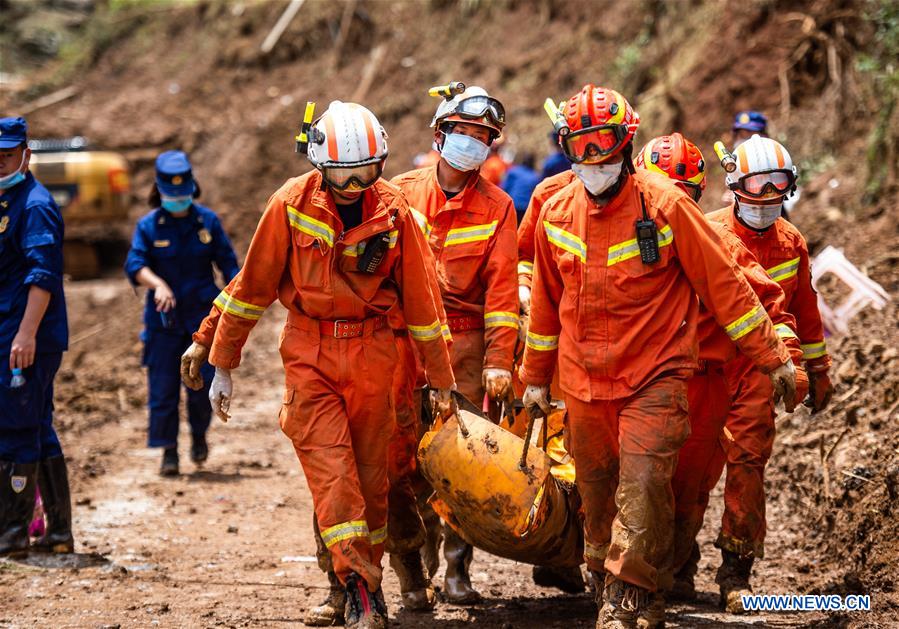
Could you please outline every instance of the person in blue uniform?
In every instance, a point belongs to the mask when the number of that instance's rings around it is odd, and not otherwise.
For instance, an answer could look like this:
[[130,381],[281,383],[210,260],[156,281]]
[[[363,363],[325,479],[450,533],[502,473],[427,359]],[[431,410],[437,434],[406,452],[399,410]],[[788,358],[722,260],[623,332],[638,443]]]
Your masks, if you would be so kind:
[[29,172],[30,151],[27,147],[27,124],[24,118],[0,118],[0,352],[0,519],[0,555],[21,554],[29,549],[28,527],[34,510],[35,488],[39,482],[48,523],[45,535],[32,548],[57,552],[73,552],[74,544],[71,527],[71,504],[65,459],[53,425],[53,382],[69,340],[62,277],[63,219],[49,191]]
[[[181,355],[192,342],[191,335],[208,313],[220,289],[215,283],[213,265],[217,266],[227,284],[239,271],[235,253],[216,213],[196,202],[200,194],[187,155],[180,151],[167,151],[157,156],[155,185],[149,200],[153,210],[138,222],[124,270],[132,284],[148,287],[144,315],[144,350],[143,363],[147,368],[149,384],[149,448],[164,448],[160,473],[165,477],[179,474],[178,448],[179,410],[181,384],[179,372]],[[209,454],[206,436],[211,416],[208,388],[215,370],[207,363],[202,370],[205,387],[199,391],[187,390],[187,412],[192,436],[191,459],[197,464],[204,462]]]

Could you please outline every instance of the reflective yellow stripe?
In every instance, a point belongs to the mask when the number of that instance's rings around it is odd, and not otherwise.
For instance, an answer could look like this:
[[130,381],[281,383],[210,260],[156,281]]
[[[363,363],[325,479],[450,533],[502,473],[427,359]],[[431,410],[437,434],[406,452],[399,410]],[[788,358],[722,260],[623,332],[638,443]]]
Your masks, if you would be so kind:
[[442,325],[441,326],[441,331],[442,335],[447,341],[451,341],[452,339],[452,335],[448,325],[444,324]]
[[[639,246],[636,239],[633,239],[611,246],[608,251],[607,267],[618,263],[640,255]],[[670,225],[666,225],[658,231],[657,235],[658,243],[660,248],[670,245],[673,240],[673,232]]]
[[372,545],[384,543],[387,538],[387,525],[376,530],[371,532],[371,543]]
[[493,223],[461,228],[452,229],[448,231],[444,246],[459,245],[474,242],[488,240],[495,232],[498,221],[491,222]]
[[423,326],[407,325],[407,328],[414,339],[420,341],[429,341],[441,337],[443,334],[441,325],[439,321],[436,321],[428,326]]
[[540,351],[550,351],[558,348],[559,335],[551,336],[541,335],[528,331],[526,338],[526,345],[532,349]]
[[485,313],[484,319],[485,323],[485,328],[502,327],[510,327],[516,329],[519,327],[518,316],[516,313],[498,311]]
[[800,258],[798,257],[766,270],[769,276],[776,281],[780,282],[797,275],[799,266]]
[[333,247],[335,238],[335,233],[333,229],[325,223],[300,212],[295,208],[288,205],[287,208],[290,225],[301,232],[323,240],[331,247]]
[[358,521],[351,521],[338,524],[330,527],[321,532],[321,537],[323,541],[328,548],[341,541],[352,538],[360,537],[367,538],[370,536],[367,524],[363,519]]
[[551,224],[545,220],[543,223],[549,242],[555,245],[565,251],[575,255],[580,259],[582,263],[586,263],[586,245],[579,237]]
[[[343,249],[342,255],[353,257],[357,257],[363,254],[366,247],[367,241],[363,241],[353,245],[349,245]],[[388,249],[395,248],[398,240],[398,230],[393,230],[388,233],[389,240],[388,243]]]
[[804,360],[808,360],[821,357],[827,355],[826,344],[824,340],[818,343],[802,344],[800,346],[803,352],[802,357]]
[[585,541],[584,554],[585,558],[590,559],[604,560],[606,558],[608,550],[608,546],[597,547]]
[[788,325],[784,324],[778,324],[774,326],[775,330],[780,338],[797,338],[796,334]]
[[223,289],[214,300],[214,305],[221,311],[232,315],[250,320],[256,320],[260,319],[264,312],[265,308],[235,299]]
[[732,340],[737,340],[747,334],[764,321],[767,315],[761,305],[757,305],[747,313],[735,321],[725,327],[725,331]]
[[428,223],[427,219],[424,214],[415,209],[410,207],[413,217],[421,230],[426,237],[429,237],[432,229],[432,226]]
[[532,262],[524,261],[519,261],[517,269],[519,275],[532,275],[534,271],[534,265]]

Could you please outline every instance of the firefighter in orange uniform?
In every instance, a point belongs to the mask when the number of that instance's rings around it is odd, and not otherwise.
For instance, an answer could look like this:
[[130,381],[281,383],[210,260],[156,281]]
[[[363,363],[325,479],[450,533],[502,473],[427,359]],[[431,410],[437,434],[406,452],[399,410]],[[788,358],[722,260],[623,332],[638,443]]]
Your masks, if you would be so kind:
[[[438,275],[445,278],[446,286],[442,296],[452,340],[450,355],[459,391],[478,406],[484,401],[485,390],[492,400],[505,396],[511,385],[511,372],[518,325],[515,266],[516,262],[516,217],[510,196],[478,174],[492,144],[501,133],[505,123],[505,111],[501,103],[479,87],[472,86],[459,93],[447,91],[432,120],[435,147],[442,153],[438,165],[398,175],[393,181],[403,192],[436,258]],[[449,602],[459,604],[475,603],[481,596],[471,587],[468,571],[473,549],[447,526],[443,551],[447,564],[444,592]]]
[[[824,410],[833,394],[833,387],[827,373],[832,360],[827,354],[816,294],[811,284],[808,248],[800,232],[781,216],[782,203],[795,190],[797,174],[787,149],[774,140],[755,135],[737,147],[732,157],[733,171],[727,174],[728,186],[735,196],[734,204],[710,214],[707,218],[725,224],[735,233],[785,294],[785,309],[795,317],[798,337],[809,381],[809,398],[806,403],[816,412]],[[772,450],[775,433],[773,408],[763,398],[762,389],[766,384],[762,375],[746,361],[730,362],[724,374],[734,405],[727,418],[724,448],[726,459],[725,510],[716,544],[722,551],[722,562],[717,575],[723,603],[730,612],[744,612],[740,596],[751,592],[749,580],[754,559],[762,557],[766,527],[765,512],[764,469]],[[720,477],[724,457],[707,482],[713,486]]]
[[697,324],[699,297],[727,333],[771,378],[789,409],[794,406],[795,374],[788,352],[750,287],[738,273],[694,201],[663,176],[634,168],[630,153],[639,118],[628,102],[614,90],[588,85],[566,102],[559,122],[565,126],[561,141],[578,180],[563,188],[544,205],[537,229],[530,323],[521,375],[527,386],[524,405],[548,412],[548,390],[557,356],[568,415],[569,443],[585,513],[585,556],[596,583],[604,583],[598,627],[657,627],[664,623],[664,590],[671,585],[674,504],[671,486],[678,450],[688,436],[687,381],[697,366]]
[[[708,311],[701,306],[698,327],[700,368],[688,382],[688,401],[690,413],[691,434],[680,451],[672,484],[675,498],[675,530],[674,551],[675,583],[671,593],[673,597],[689,600],[695,598],[694,578],[699,558],[699,547],[695,540],[702,525],[710,494],[720,474],[720,442],[725,423],[730,413],[762,412],[763,416],[770,416],[774,409],[770,382],[767,377],[758,377],[751,384],[756,388],[740,387],[730,392],[725,374],[752,364],[738,349]],[[785,295],[728,226],[713,221],[712,227],[721,239],[722,244],[756,294],[774,324],[775,330],[788,348],[796,369],[797,399],[804,397],[808,388],[807,377],[801,363],[802,353],[796,333],[796,319],[786,310]],[[650,140],[637,156],[635,165],[666,176],[698,202],[706,185],[706,165],[697,146],[678,133]]]
[[226,421],[232,396],[231,370],[239,366],[241,350],[254,324],[276,298],[288,309],[287,323],[281,337],[280,350],[286,371],[286,386],[280,420],[282,431],[291,439],[308,481],[322,538],[329,550],[336,575],[345,588],[345,620],[348,627],[385,627],[388,618],[381,588],[381,566],[387,523],[387,453],[395,422],[392,388],[395,365],[399,358],[387,314],[400,308],[409,334],[420,352],[441,416],[454,413],[451,391],[454,385],[447,347],[426,267],[425,243],[400,190],[380,178],[387,152],[386,135],[372,112],[359,105],[335,101],[317,121],[305,125],[297,140],[317,170],[287,181],[270,199],[252,241],[242,270],[221,293],[187,353],[190,359],[189,378],[191,385],[208,347],[208,361],[217,368],[210,392],[214,412]]

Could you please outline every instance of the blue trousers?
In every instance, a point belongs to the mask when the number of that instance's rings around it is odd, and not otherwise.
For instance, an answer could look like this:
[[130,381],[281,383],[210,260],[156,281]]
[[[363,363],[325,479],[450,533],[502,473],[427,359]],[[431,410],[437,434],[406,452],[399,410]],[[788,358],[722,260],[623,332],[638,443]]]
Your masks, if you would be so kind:
[[18,463],[33,463],[40,460],[62,455],[62,450],[57,435],[53,427],[53,381],[61,363],[62,353],[36,353],[34,364],[24,371],[25,385],[15,389],[10,388],[11,372],[9,368],[7,350],[0,361],[0,460]]
[[[177,331],[146,330],[145,335],[144,365],[148,368],[149,394],[149,424],[148,447],[171,447],[177,445],[179,426],[179,407],[182,384],[180,377],[180,357],[192,342],[190,335]],[[211,405],[208,399],[209,386],[214,375],[214,368],[207,363],[201,370],[205,387],[199,391],[187,390],[187,413],[192,434],[205,435],[211,419]]]

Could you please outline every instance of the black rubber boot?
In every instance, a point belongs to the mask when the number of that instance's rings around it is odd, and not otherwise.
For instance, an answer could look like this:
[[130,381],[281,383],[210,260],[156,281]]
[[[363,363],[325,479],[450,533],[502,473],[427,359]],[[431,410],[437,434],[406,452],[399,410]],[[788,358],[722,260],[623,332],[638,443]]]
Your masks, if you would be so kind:
[[396,573],[400,583],[402,600],[405,608],[410,611],[427,611],[433,609],[436,603],[435,593],[430,581],[425,575],[421,555],[417,549],[407,553],[398,554],[392,553],[390,557],[390,564]]
[[543,587],[552,588],[556,588],[564,592],[574,594],[583,592],[585,588],[585,582],[579,566],[561,567],[534,566],[532,570],[532,577],[535,584]]
[[303,619],[303,623],[308,626],[343,626],[345,621],[344,617],[346,602],[346,592],[344,587],[339,581],[335,573],[331,569],[327,572],[330,585],[328,596],[321,604],[309,609]]
[[163,452],[163,456],[160,471],[160,475],[164,477],[171,477],[179,475],[179,458],[177,448],[178,447],[174,446],[173,447],[165,448]]
[[698,570],[698,563],[701,557],[701,552],[698,543],[694,542],[690,555],[687,561],[674,576],[674,583],[668,597],[670,600],[687,602],[696,600],[695,577]]
[[28,528],[34,511],[37,467],[36,463],[25,464],[0,461],[0,555],[16,556],[27,553],[29,546]]
[[469,575],[469,568],[473,555],[473,547],[466,542],[448,526],[445,527],[444,556],[446,563],[446,568],[444,586],[444,592],[447,602],[456,605],[467,605],[480,602],[482,598],[480,594],[472,588]]
[[754,557],[744,557],[726,550],[722,550],[722,563],[717,572],[716,581],[720,589],[720,603],[728,613],[742,613],[746,611],[742,604],[742,596],[752,594],[750,579]]
[[33,549],[57,553],[74,553],[74,542],[72,532],[72,516],[70,492],[65,457],[61,456],[45,459],[40,462],[37,479],[40,490],[47,522],[47,529],[44,536],[34,542]]
[[364,579],[353,572],[346,581],[346,593],[345,620],[347,629],[385,629],[388,624],[388,614],[381,587],[375,593],[370,592]]
[[209,449],[205,434],[192,434],[192,443],[190,453],[192,462],[198,465],[204,463],[208,458]]

